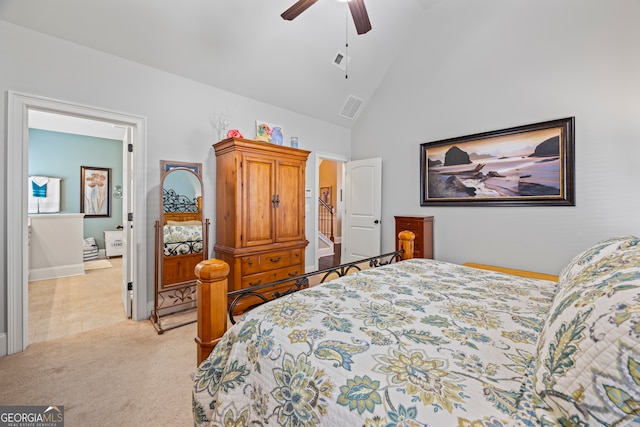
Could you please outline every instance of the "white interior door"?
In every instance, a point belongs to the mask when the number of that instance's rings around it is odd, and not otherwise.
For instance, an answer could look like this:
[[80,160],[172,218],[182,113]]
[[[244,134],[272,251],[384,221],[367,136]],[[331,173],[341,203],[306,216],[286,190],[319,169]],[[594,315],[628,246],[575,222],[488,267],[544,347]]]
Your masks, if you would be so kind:
[[345,204],[343,249],[342,253],[343,263],[350,262],[379,255],[381,246],[381,226],[380,222],[381,214],[381,173],[382,161],[380,157],[362,160],[347,162],[346,166],[345,187]]
[[124,249],[122,257],[122,298],[125,314],[128,318],[132,318],[133,295],[133,291],[132,287],[134,274],[134,266],[135,260],[133,259],[135,252],[133,248],[133,221],[129,221],[129,211],[131,213],[134,205],[133,194],[134,196],[133,150],[129,150],[129,144],[132,144],[132,128],[127,126],[123,141],[123,207],[122,214],[124,242]]

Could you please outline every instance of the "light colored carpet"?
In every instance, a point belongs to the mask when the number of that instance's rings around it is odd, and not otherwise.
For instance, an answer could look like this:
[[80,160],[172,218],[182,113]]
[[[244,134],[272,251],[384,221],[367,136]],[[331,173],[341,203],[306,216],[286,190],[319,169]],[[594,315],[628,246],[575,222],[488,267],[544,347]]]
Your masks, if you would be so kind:
[[84,267],[85,271],[87,270],[91,270],[107,268],[111,268],[113,266],[112,265],[109,260],[105,259],[96,259],[98,260],[93,260],[84,262]]
[[66,336],[117,323],[127,319],[122,301],[122,259],[112,257],[109,261],[113,267],[85,271],[85,274],[73,276],[51,279],[29,283],[29,343],[41,342]]
[[158,335],[149,321],[137,322],[126,320],[113,325],[49,341],[32,344],[24,352],[0,358],[0,374],[2,385],[0,389],[0,405],[64,405],[65,426],[193,426],[191,407],[191,373],[196,369],[196,324],[187,325]]

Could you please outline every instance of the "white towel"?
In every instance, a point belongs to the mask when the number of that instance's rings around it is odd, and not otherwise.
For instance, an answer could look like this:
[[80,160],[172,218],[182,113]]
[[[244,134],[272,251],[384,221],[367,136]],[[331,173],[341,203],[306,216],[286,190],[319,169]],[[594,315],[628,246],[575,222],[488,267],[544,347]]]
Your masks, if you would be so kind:
[[48,182],[49,178],[50,177],[37,176],[33,176],[31,177],[30,177],[37,185],[41,187],[42,186]]
[[40,199],[33,196],[32,186],[33,180],[33,178],[37,178],[35,177],[29,177],[28,182],[28,213],[38,213],[39,211],[39,201]]
[[47,196],[44,198],[39,198],[39,213],[52,213],[60,211],[60,178],[49,178],[47,184]]

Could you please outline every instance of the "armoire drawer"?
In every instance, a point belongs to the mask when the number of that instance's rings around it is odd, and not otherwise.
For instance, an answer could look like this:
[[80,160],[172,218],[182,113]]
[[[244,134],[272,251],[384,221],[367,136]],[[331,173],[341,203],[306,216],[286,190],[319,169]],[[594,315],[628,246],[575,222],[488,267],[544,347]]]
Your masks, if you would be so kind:
[[242,257],[241,261],[242,269],[242,276],[278,269],[294,265],[299,264],[301,260],[301,249],[294,249],[292,250],[287,250],[258,254]]
[[249,275],[243,275],[241,282],[241,288],[246,288],[269,283],[283,279],[292,277],[303,274],[304,270],[303,266],[300,264],[280,269],[267,271],[265,272]]

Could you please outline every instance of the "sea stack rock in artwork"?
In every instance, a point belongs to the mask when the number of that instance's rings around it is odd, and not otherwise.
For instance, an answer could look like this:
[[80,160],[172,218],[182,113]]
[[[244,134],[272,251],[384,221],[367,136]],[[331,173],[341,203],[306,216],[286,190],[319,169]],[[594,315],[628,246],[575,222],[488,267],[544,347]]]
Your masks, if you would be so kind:
[[560,141],[559,136],[555,136],[544,141],[537,146],[536,147],[533,154],[530,155],[530,157],[544,157],[559,156],[559,147]]
[[472,163],[468,153],[462,150],[456,146],[453,146],[446,152],[445,157],[445,161],[444,165],[447,166],[457,165],[468,164]]

